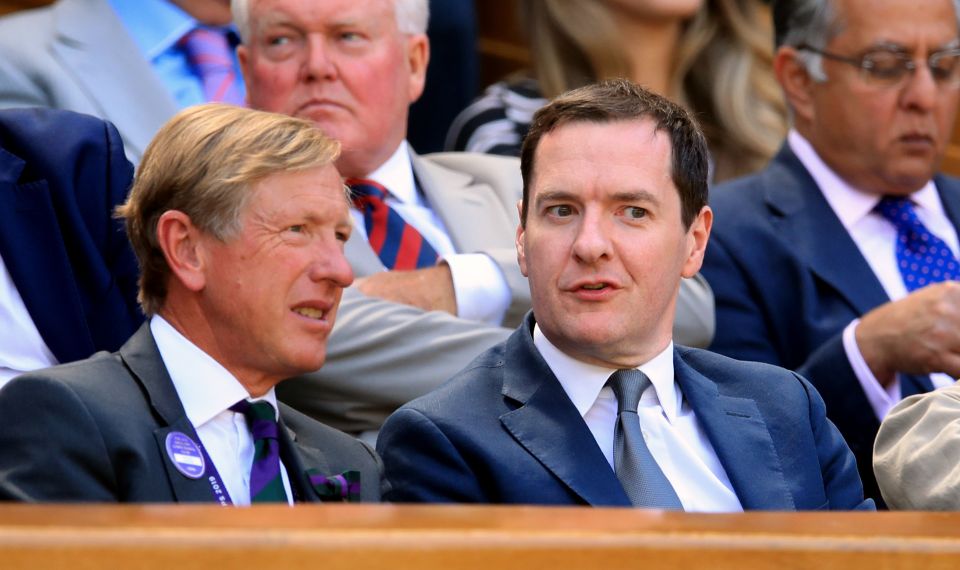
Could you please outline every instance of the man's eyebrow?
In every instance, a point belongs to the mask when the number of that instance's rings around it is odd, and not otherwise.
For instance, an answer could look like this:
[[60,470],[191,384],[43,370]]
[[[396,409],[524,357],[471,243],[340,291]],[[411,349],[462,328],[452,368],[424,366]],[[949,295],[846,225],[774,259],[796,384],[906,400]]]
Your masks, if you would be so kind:
[[620,202],[649,202],[656,203],[660,200],[652,193],[645,190],[638,190],[636,191],[629,191],[617,192],[612,195],[612,200]]
[[572,192],[557,190],[552,191],[546,191],[538,193],[535,202],[538,204],[545,202],[560,201],[578,201],[578,196]]

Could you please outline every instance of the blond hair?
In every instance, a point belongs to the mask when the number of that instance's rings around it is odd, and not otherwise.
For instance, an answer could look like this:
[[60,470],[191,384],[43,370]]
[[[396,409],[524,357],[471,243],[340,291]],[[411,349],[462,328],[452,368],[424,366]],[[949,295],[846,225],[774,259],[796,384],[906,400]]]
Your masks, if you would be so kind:
[[241,213],[250,196],[254,183],[274,173],[318,167],[333,163],[339,155],[339,143],[325,136],[312,122],[284,115],[220,104],[203,104],[181,111],[162,127],[146,149],[127,201],[116,209],[116,216],[126,219],[126,229],[140,264],[139,299],[145,314],[153,315],[162,307],[166,294],[170,270],[159,244],[156,228],[163,212],[175,210],[185,213],[197,228],[221,240],[228,240],[239,234]]
[[[705,6],[685,27],[675,59],[671,92],[678,94],[678,102],[687,106],[694,112],[707,138],[715,164],[714,179],[719,181],[755,171],[763,167],[782,142],[787,126],[787,109],[772,70],[772,53],[769,27],[761,24],[754,0],[707,0]],[[534,74],[545,97],[552,98],[567,90],[600,80],[630,75],[630,65],[621,46],[629,40],[621,37],[609,10],[602,1],[526,0],[521,6],[534,60]]]

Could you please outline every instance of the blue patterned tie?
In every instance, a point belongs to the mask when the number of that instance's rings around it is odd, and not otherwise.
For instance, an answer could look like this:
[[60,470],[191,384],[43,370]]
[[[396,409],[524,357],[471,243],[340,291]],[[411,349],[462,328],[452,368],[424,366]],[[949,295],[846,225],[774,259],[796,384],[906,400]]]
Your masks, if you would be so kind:
[[640,397],[644,390],[651,385],[651,381],[643,372],[633,369],[621,369],[612,374],[607,383],[613,390],[618,400],[618,420],[615,433],[614,460],[615,472],[632,504],[638,507],[683,510],[682,505],[675,491],[649,450],[644,440],[637,411]]
[[221,102],[241,106],[245,104],[244,96],[237,84],[237,77],[232,56],[232,49],[225,33],[219,30],[198,27],[185,34],[179,42],[202,85],[205,98],[208,102]]
[[393,270],[410,270],[434,266],[439,256],[434,249],[413,226],[407,223],[386,201],[388,194],[387,189],[374,181],[365,179],[348,179],[346,182],[353,192],[353,204],[363,215],[369,244],[379,257],[386,268]]
[[897,228],[896,256],[898,267],[908,292],[912,292],[929,284],[956,279],[960,265],[945,242],[929,231],[919,219],[909,197],[885,196],[874,209]]
[[278,436],[279,428],[273,406],[269,402],[263,401],[251,402],[244,400],[233,405],[230,409],[244,415],[248,426],[252,433],[255,450],[251,469],[250,484],[251,503],[266,502],[289,502],[282,480]]

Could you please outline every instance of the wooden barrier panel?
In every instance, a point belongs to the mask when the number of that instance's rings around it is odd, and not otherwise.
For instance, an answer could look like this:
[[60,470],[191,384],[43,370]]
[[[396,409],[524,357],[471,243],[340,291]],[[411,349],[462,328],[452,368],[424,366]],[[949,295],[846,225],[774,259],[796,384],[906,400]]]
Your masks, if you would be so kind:
[[358,570],[390,568],[496,570],[657,568],[666,570],[727,569],[733,570],[815,568],[829,570],[960,569],[960,513],[761,513],[710,515],[617,509],[508,507],[354,505],[274,506],[233,509],[214,506],[103,506],[0,505],[0,568],[7,570],[46,568],[94,569],[206,569],[239,570],[259,568]]

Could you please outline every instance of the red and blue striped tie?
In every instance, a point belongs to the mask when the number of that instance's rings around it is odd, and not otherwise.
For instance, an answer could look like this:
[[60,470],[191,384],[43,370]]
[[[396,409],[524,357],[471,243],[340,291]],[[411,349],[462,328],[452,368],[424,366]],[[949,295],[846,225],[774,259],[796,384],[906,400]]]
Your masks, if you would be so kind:
[[184,35],[179,42],[190,64],[201,81],[206,102],[220,102],[243,106],[245,103],[243,94],[237,84],[237,77],[232,56],[232,49],[223,31],[199,27]]
[[410,270],[434,266],[439,256],[434,249],[413,226],[407,223],[386,201],[388,190],[375,181],[364,179],[347,179],[347,183],[353,192],[353,203],[363,214],[369,244],[378,255],[385,267],[391,270]]
[[250,402],[243,400],[233,405],[230,409],[244,415],[254,441],[254,453],[250,478],[250,497],[252,503],[267,502],[278,502],[287,503],[288,499],[282,480],[278,437],[279,427],[273,406],[269,402],[263,401]]

